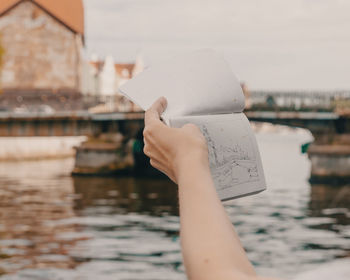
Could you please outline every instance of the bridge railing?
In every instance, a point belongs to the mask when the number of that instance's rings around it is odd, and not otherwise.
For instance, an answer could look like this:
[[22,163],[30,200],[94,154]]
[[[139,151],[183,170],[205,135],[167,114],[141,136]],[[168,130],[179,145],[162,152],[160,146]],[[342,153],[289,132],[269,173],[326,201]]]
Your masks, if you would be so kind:
[[350,91],[326,92],[280,92],[258,91],[254,91],[249,94],[249,100],[247,110],[256,110],[279,111],[336,111],[339,106],[350,108]]
[[[61,93],[31,92],[17,92],[15,95],[10,92],[5,96],[0,96],[0,114],[9,112],[19,114],[55,114],[61,112],[66,112],[70,113],[80,111],[87,111],[91,113],[126,112],[140,112],[140,108],[119,94],[110,96],[94,95],[83,95],[75,93],[65,92]],[[246,110],[255,111],[302,111],[331,112],[340,111],[350,112],[350,91],[318,92],[302,92],[292,91],[288,92],[268,91],[254,91],[250,92],[246,92]]]
[[[293,91],[289,92],[253,91],[246,96],[247,105],[246,103],[246,110],[283,111],[306,111],[329,112],[335,112],[339,107],[350,109],[350,91],[320,92],[303,92]],[[120,112],[130,112],[141,111],[141,109],[121,95],[117,95],[113,97],[93,97],[95,102],[90,102],[90,104],[104,104],[105,108],[109,108],[111,111]],[[98,112],[98,106],[92,109],[93,112]]]

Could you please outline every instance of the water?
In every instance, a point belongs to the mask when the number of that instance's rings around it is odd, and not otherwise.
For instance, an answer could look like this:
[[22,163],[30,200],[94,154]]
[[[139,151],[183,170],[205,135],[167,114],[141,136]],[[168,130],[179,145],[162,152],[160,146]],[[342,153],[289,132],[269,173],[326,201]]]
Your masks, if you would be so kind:
[[[185,279],[179,242],[179,224],[176,186],[166,180],[157,179],[69,177],[74,163],[72,159],[44,161],[0,163],[0,271],[1,279],[145,279]],[[226,209],[239,234],[251,260],[262,275],[292,278],[298,273],[311,269],[321,264],[350,254],[350,187],[309,186],[308,179],[310,167],[307,157],[300,154],[300,144],[310,140],[310,136],[299,130],[284,130],[277,132],[262,132],[257,135],[263,159],[269,190],[255,196],[225,203]]]

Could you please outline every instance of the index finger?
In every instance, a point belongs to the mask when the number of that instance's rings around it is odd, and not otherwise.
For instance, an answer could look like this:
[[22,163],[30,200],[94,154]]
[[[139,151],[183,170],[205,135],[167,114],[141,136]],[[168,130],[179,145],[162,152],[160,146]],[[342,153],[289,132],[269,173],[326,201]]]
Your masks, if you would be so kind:
[[146,126],[155,121],[159,121],[160,123],[160,119],[161,115],[164,111],[166,109],[167,103],[166,99],[164,97],[160,97],[160,98],[156,100],[150,108],[146,111],[145,116],[145,124]]

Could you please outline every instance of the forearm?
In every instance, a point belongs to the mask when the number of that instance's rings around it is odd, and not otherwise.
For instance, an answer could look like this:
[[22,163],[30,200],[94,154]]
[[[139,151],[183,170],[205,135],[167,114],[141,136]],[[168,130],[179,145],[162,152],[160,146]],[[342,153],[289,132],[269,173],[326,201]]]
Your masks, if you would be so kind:
[[145,120],[144,140],[145,144],[144,151],[150,158],[151,165],[169,176],[173,181],[178,183],[179,189],[181,232],[181,241],[187,274],[191,280],[227,279],[244,280],[258,279],[255,274],[252,266],[248,260],[231,223],[217,195],[210,173],[208,161],[208,149],[206,141],[203,135],[195,125],[187,124],[180,128],[170,128],[160,121],[160,117],[166,106],[165,98],[160,98],[146,111]]
[[229,219],[216,192],[211,176],[209,168],[206,164],[198,164],[187,162],[183,168],[178,178],[179,190],[180,213],[181,229],[181,241],[185,266],[190,279],[218,279],[218,273],[222,273],[227,274],[236,273],[248,276],[255,276],[254,270],[246,255],[232,224]]

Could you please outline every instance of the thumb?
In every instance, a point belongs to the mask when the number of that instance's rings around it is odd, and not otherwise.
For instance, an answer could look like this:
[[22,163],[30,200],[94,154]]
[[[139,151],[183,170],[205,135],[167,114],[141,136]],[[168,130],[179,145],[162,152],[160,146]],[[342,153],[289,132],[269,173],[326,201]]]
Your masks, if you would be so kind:
[[160,98],[156,100],[150,108],[146,111],[145,116],[145,124],[146,126],[153,122],[159,121],[160,122],[161,122],[160,119],[161,114],[163,113],[167,106],[167,100],[164,98],[166,97],[160,97]]

